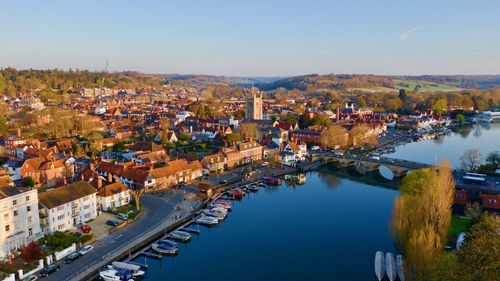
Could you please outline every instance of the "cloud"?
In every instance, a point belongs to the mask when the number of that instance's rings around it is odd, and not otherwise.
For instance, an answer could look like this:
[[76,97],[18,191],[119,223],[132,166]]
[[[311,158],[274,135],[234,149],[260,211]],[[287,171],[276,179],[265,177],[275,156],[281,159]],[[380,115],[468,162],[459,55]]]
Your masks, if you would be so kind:
[[409,34],[420,30],[423,28],[421,27],[415,27],[415,28],[404,31],[399,34],[399,37],[400,41],[405,41],[409,39]]

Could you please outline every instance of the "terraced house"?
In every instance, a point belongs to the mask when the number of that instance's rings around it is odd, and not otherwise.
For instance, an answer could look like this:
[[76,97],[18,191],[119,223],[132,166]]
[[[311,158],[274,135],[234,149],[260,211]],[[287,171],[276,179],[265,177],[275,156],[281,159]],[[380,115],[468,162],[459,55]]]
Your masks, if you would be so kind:
[[46,191],[39,194],[39,200],[41,208],[40,213],[40,223],[43,233],[49,234],[55,231],[64,231],[76,228],[78,224],[85,223],[97,217],[97,207],[96,196],[97,190],[91,185],[84,181],[81,181]]

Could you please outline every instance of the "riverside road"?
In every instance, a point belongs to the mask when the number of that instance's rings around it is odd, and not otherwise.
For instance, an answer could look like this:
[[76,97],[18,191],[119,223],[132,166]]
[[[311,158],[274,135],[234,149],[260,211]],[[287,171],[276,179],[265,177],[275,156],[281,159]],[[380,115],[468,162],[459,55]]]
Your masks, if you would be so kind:
[[62,261],[57,262],[61,266],[60,270],[48,276],[45,280],[53,281],[68,280],[81,280],[82,276],[85,276],[86,271],[92,272],[96,266],[98,267],[101,261],[110,263],[113,257],[121,252],[128,251],[121,247],[130,247],[131,242],[143,236],[146,232],[158,228],[161,224],[165,227],[170,223],[171,219],[169,215],[173,213],[177,205],[183,201],[185,197],[184,193],[175,191],[171,191],[170,193],[164,196],[152,195],[144,195],[141,199],[143,210],[141,217],[136,221],[114,233],[110,234],[102,239],[94,243],[94,250],[70,264],[66,264]]

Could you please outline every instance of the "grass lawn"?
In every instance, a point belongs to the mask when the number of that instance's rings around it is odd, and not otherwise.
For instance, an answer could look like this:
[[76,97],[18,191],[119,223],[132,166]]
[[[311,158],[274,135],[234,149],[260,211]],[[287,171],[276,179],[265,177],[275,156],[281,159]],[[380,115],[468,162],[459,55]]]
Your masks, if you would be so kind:
[[470,226],[471,220],[457,215],[452,215],[452,218],[450,228],[448,232],[448,236],[456,236],[461,232],[466,230]]

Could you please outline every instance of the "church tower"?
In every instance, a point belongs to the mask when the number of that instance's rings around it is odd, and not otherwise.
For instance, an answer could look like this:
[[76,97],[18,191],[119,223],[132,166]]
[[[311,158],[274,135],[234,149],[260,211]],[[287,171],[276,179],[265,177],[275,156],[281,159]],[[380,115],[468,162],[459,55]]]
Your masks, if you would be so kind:
[[261,91],[257,91],[257,93],[255,93],[254,89],[252,86],[252,91],[250,96],[247,95],[246,99],[245,108],[245,117],[246,119],[257,120],[262,120],[263,95]]

